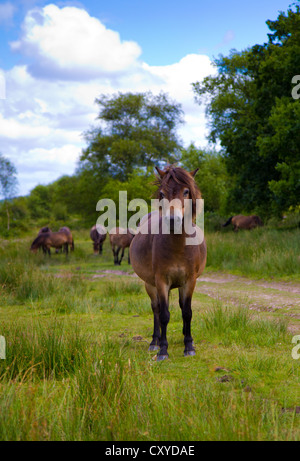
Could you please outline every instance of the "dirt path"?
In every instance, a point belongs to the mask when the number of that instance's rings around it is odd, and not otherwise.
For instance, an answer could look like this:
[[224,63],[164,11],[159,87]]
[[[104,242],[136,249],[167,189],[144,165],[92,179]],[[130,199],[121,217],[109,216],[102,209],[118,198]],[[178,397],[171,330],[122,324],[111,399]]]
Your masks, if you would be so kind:
[[259,280],[252,280],[245,277],[241,277],[233,275],[220,273],[208,273],[199,278],[197,282],[196,292],[205,294],[213,298],[236,305],[248,305],[250,310],[276,312],[289,317],[289,320],[293,322],[289,328],[293,331],[300,330],[300,323],[296,322],[300,320],[300,283],[278,282]]
[[[246,305],[251,310],[272,312],[276,312],[281,315],[288,316],[290,325],[289,329],[294,332],[300,332],[300,283],[280,282],[260,280],[254,280],[244,277],[218,272],[210,272],[198,278],[195,291],[229,304],[238,305]],[[93,275],[92,279],[100,278],[111,275],[137,277],[136,274],[124,272],[120,270],[102,270]]]

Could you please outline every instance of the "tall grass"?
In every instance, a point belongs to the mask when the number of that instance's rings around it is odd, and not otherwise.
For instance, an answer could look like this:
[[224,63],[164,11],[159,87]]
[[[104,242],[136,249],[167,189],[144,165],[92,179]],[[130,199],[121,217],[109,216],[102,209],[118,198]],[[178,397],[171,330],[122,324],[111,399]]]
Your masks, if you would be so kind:
[[70,277],[59,277],[54,274],[50,274],[42,268],[45,264],[45,256],[41,254],[31,254],[28,247],[17,242],[12,242],[4,246],[0,246],[0,295],[18,302],[36,301],[48,299],[52,297],[56,298],[66,299],[70,303],[75,293],[79,297],[83,295],[86,291],[86,287],[83,282],[81,277],[77,275]]
[[291,277],[300,278],[300,230],[286,231],[261,228],[250,231],[226,232],[207,233],[206,238],[208,249],[208,254],[207,267],[219,270],[230,271],[244,275],[256,276],[268,278],[271,277]]
[[[54,331],[48,339],[45,334],[47,330],[37,324],[32,329],[20,325],[8,328],[13,330],[13,352],[18,359],[9,356],[7,364],[0,374],[0,440],[187,440],[251,440],[298,439],[292,416],[282,415],[280,407],[272,400],[268,400],[236,388],[234,383],[227,383],[225,388],[214,379],[209,382],[199,379],[196,373],[189,379],[183,375],[180,381],[168,378],[166,369],[157,365],[139,350],[140,361],[125,343],[120,345],[106,338],[84,338],[69,319],[62,330],[62,324],[51,321],[47,325],[48,332]],[[248,369],[253,365],[247,363]]]
[[235,308],[223,306],[218,302],[213,308],[202,315],[198,321],[199,334],[204,337],[217,338],[226,346],[234,344],[248,346],[271,346],[281,341],[285,341],[287,336],[287,321],[283,319],[269,320],[254,317],[245,307],[241,307]]

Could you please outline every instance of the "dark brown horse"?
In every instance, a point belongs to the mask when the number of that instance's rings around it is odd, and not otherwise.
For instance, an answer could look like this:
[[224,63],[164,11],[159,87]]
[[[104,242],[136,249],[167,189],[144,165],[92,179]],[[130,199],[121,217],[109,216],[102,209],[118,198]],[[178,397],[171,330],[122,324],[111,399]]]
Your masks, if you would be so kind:
[[259,216],[253,215],[249,216],[238,215],[231,217],[230,217],[224,225],[223,223],[223,227],[227,227],[231,222],[233,226],[233,230],[236,232],[240,229],[246,229],[250,230],[255,228],[259,226],[263,226],[263,223]]
[[[134,230],[130,229],[125,229],[119,227],[111,229],[109,233],[110,242],[114,257],[114,265],[121,265],[122,260],[124,255],[125,248],[129,248],[131,243],[135,236]],[[128,251],[128,264],[130,264],[130,255]],[[122,248],[122,252],[119,260],[119,253]]]
[[68,253],[69,238],[65,232],[44,232],[39,234],[33,242],[31,246],[31,251],[36,252],[40,248],[42,248],[44,253],[51,254],[50,247],[55,247],[53,248],[59,249],[63,247],[67,255]]
[[[146,290],[151,300],[151,305],[154,316],[154,329],[149,351],[158,350],[157,360],[162,360],[168,357],[167,326],[170,318],[169,309],[169,293],[171,289],[178,288],[179,292],[179,304],[182,311],[184,342],[185,346],[184,355],[189,356],[195,354],[191,332],[191,322],[192,316],[191,301],[197,278],[204,270],[206,263],[206,245],[203,237],[197,240],[197,244],[187,245],[186,239],[197,233],[203,234],[194,223],[190,233],[186,233],[183,225],[184,221],[184,199],[191,199],[192,205],[192,216],[194,221],[196,210],[196,199],[201,198],[200,192],[195,183],[194,178],[197,171],[190,173],[181,168],[170,166],[162,170],[157,169],[159,176],[157,181],[158,189],[157,197],[161,199],[166,198],[170,201],[177,198],[181,205],[180,209],[175,208],[151,213],[142,220],[137,233],[130,247],[130,255],[133,268],[137,274],[145,283]],[[170,234],[163,233],[163,221],[169,223]],[[181,233],[174,233],[175,221],[180,221]],[[158,233],[151,233],[150,230],[157,220]]]
[[[106,238],[106,231],[104,227],[100,226],[101,233],[98,232],[96,225],[95,225],[91,228],[90,232],[90,236],[93,243],[94,254],[102,254],[102,250],[103,244]],[[98,227],[99,229],[99,224]]]

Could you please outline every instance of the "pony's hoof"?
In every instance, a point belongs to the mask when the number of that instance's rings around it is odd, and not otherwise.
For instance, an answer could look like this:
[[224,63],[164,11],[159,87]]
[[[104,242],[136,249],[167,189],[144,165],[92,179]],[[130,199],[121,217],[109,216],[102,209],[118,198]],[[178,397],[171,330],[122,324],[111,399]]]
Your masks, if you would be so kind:
[[187,350],[189,351],[185,351],[184,354],[185,357],[191,356],[195,356],[196,354],[195,350]]
[[157,361],[161,361],[165,360],[169,358],[169,357],[168,353],[167,355],[159,355],[158,353],[157,357]]
[[150,352],[159,350],[159,346],[157,345],[150,345],[148,351],[150,351]]

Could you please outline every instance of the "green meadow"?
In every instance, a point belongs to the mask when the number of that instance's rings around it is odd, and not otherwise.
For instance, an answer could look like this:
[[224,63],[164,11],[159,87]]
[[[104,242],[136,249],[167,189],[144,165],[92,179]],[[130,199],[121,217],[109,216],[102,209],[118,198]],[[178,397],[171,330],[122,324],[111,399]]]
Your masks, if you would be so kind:
[[[32,238],[26,237],[16,240],[0,240],[0,334],[6,339],[6,359],[0,361],[0,440],[57,440],[154,441],[239,440],[300,440],[300,360],[292,358],[292,337],[300,332],[299,311],[289,318],[286,311],[251,310],[243,295],[238,303],[201,293],[201,282],[197,283],[192,305],[193,309],[192,331],[197,356],[184,358],[182,324],[177,291],[171,291],[170,302],[171,319],[168,327],[169,359],[162,362],[156,362],[154,353],[147,352],[152,333],[152,313],[149,300],[142,283],[127,263],[127,250],[121,266],[115,266],[107,238],[102,256],[94,255],[87,231],[74,232],[75,252],[68,255],[52,253],[50,259],[41,253],[31,254],[29,249]],[[255,280],[273,280],[300,286],[300,230],[280,231],[264,228],[248,232],[207,233],[208,259],[205,275],[217,273],[236,274],[252,282],[250,289],[256,292]],[[292,320],[294,329],[289,328]]]

